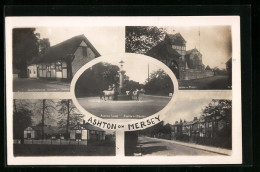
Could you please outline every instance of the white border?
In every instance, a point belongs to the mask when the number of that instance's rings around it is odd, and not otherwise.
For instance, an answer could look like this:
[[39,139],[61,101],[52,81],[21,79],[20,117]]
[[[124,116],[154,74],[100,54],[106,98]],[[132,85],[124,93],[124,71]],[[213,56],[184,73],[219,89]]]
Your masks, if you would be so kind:
[[[5,24],[6,38],[6,93],[7,111],[6,115],[7,123],[7,161],[8,165],[102,165],[128,164],[141,165],[146,165],[151,164],[155,165],[160,164],[174,165],[183,164],[242,164],[242,146],[241,95],[241,85],[240,40],[240,16],[194,16],[170,17],[166,17],[6,17],[6,26]],[[98,26],[102,27],[109,26],[187,26],[201,26],[224,25],[231,25],[232,29],[232,56],[233,60],[232,67],[232,73],[233,77],[232,84],[233,85],[232,92],[232,145],[232,156],[162,156],[140,157],[126,157],[122,155],[122,151],[114,157],[61,157],[13,157],[12,110],[13,106],[12,79],[12,28],[17,27],[47,27],[51,26],[76,27],[80,27],[84,22],[86,27],[91,26]],[[221,91],[201,91],[200,89],[201,94],[205,94],[213,98]],[[120,140],[120,134],[117,134],[117,140]]]

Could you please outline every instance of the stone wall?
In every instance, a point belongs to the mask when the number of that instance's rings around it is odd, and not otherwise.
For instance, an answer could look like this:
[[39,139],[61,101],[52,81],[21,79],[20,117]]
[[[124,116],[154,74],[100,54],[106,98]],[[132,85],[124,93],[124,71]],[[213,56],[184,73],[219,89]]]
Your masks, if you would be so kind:
[[205,70],[200,71],[202,70],[191,69],[187,69],[189,70],[180,71],[180,79],[183,80],[187,80],[196,79],[209,77],[214,76],[214,72],[213,71]]

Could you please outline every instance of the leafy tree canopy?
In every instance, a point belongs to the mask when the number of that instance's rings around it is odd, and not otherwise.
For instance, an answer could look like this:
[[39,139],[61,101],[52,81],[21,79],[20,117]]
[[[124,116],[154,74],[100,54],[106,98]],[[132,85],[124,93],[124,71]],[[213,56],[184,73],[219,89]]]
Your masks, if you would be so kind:
[[152,73],[151,74],[149,78],[149,79],[144,86],[144,88],[147,94],[165,95],[168,95],[169,93],[173,93],[174,87],[170,77],[166,74],[164,70],[160,69]]
[[163,40],[166,34],[165,29],[156,27],[154,26],[127,26],[126,29],[126,52],[144,54],[159,42]]
[[118,75],[119,68],[117,65],[113,65],[108,63],[106,63],[101,62],[94,65],[90,68],[85,71],[79,78],[76,84],[75,89],[75,93],[77,97],[81,97],[95,95],[99,95],[100,91],[102,91],[108,89],[109,85],[111,85],[116,84],[116,88],[119,84],[119,73]]

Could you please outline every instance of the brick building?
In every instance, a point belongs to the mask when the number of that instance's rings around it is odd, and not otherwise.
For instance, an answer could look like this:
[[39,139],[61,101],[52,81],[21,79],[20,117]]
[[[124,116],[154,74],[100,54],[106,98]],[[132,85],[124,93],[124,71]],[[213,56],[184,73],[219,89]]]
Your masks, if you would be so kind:
[[202,62],[202,54],[196,48],[186,51],[186,41],[179,32],[175,34],[166,34],[166,35],[163,41],[159,42],[156,46],[152,47],[146,54],[147,55],[155,58],[163,62],[164,63],[172,70],[175,75],[177,79],[183,80],[187,80],[201,78],[209,77],[214,75],[215,74],[211,71],[205,70],[205,66]]
[[56,79],[71,80],[75,73],[84,65],[91,60],[100,56],[99,52],[95,48],[84,35],[78,35],[60,43],[49,48],[46,53],[39,57],[34,58],[27,66],[27,76],[30,78],[43,78]]

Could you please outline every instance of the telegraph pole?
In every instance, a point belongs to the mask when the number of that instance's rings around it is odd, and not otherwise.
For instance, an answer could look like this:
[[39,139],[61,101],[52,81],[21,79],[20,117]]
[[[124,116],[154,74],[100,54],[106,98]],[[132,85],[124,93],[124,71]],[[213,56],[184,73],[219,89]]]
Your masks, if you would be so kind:
[[149,63],[148,65],[148,83],[149,81]]

